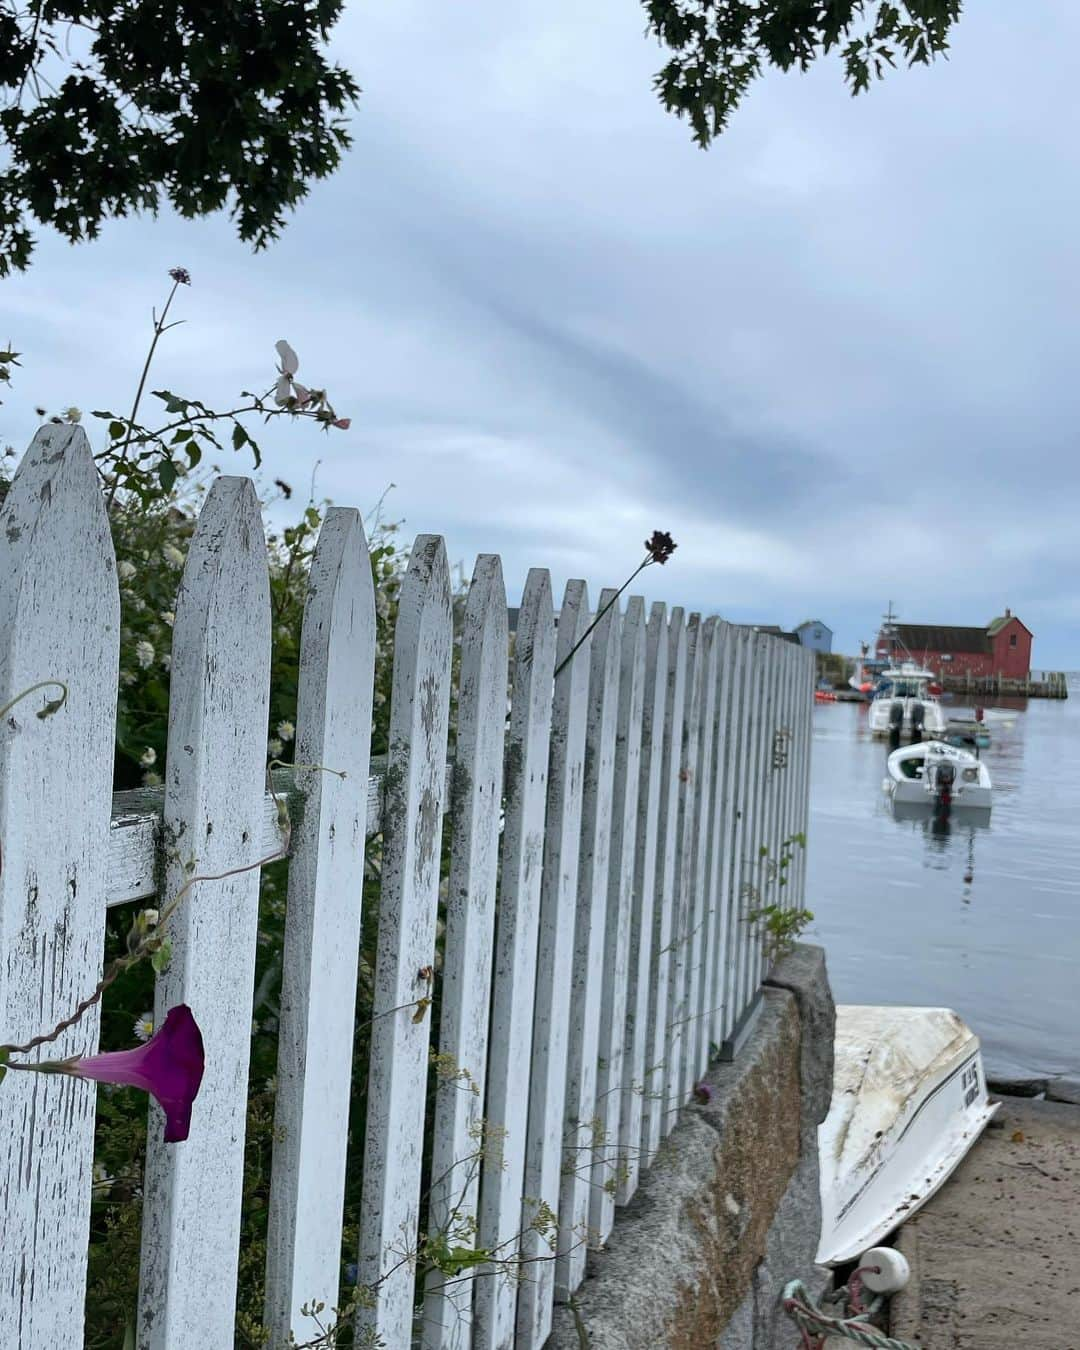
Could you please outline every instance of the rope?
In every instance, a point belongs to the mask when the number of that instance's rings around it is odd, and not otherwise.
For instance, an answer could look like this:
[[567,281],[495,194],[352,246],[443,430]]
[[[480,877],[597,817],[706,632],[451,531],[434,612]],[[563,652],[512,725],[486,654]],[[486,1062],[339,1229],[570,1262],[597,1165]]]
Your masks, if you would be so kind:
[[[811,1297],[802,1281],[793,1280],[784,1289],[782,1299],[783,1307],[799,1326],[805,1350],[818,1350],[825,1335],[834,1335],[876,1350],[920,1350],[911,1344],[884,1335],[871,1325],[857,1318],[830,1317],[815,1306]],[[858,1283],[855,1290],[849,1291],[849,1299],[863,1318],[868,1314],[860,1308]]]

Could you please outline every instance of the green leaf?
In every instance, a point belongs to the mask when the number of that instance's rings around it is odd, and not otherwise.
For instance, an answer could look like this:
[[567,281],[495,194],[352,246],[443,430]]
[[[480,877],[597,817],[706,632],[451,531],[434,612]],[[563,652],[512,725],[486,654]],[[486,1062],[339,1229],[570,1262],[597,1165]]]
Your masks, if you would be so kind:
[[233,428],[232,437],[232,442],[234,450],[240,450],[250,439],[245,429],[239,423],[235,423]]
[[191,439],[193,435],[193,431],[189,428],[182,428],[177,430],[172,438],[171,444],[175,445]]
[[110,438],[114,441],[119,440],[125,433],[127,428],[124,423],[118,420],[114,420],[110,422],[108,430]]
[[151,965],[155,973],[160,975],[168,966],[172,955],[171,939],[165,938],[160,947],[151,957]]
[[157,472],[163,490],[167,493],[171,491],[179,475],[176,467],[170,459],[162,459],[158,465]]
[[189,466],[192,470],[200,463],[202,456],[202,451],[200,446],[193,440],[186,446],[186,452],[189,462]]

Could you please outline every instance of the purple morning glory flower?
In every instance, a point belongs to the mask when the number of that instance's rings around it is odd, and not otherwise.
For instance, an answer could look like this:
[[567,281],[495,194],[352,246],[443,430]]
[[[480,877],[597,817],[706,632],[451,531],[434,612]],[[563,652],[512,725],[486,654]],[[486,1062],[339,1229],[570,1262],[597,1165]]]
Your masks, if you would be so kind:
[[152,1094],[166,1113],[164,1142],[178,1142],[188,1139],[193,1101],[198,1093],[204,1073],[204,1051],[201,1033],[189,1006],[180,1004],[170,1010],[162,1026],[145,1044],[130,1050],[105,1053],[73,1061],[69,1072],[87,1079],[137,1087]]

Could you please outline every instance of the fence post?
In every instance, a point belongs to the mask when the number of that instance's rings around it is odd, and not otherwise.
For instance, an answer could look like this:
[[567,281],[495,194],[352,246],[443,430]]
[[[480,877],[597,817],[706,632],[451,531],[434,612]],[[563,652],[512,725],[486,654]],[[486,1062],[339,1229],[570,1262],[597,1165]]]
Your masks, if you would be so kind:
[[364,864],[375,641],[375,607],[370,560],[358,511],[333,507],[327,513],[312,560],[302,628],[295,748],[295,784],[305,798],[292,832],[283,956],[276,1102],[267,1243],[265,1318],[274,1345],[311,1339],[316,1325],[301,1315],[301,1306],[319,1301],[332,1309],[338,1302],[349,1105]]
[[[552,712],[552,678],[555,656],[555,631],[549,572],[532,568],[525,584],[514,643],[514,671],[510,720],[505,753],[505,818],[500,895],[496,911],[495,959],[486,1114],[491,1131],[502,1130],[501,1150],[493,1138],[483,1160],[478,1244],[509,1263],[517,1259],[520,1245],[540,903]],[[502,1277],[493,1266],[479,1274],[475,1290],[473,1350],[509,1350],[513,1347],[518,1284],[512,1277]]]
[[731,765],[732,783],[727,911],[729,940],[725,974],[725,1022],[723,1034],[725,1042],[733,1036],[745,1010],[741,977],[749,935],[744,919],[745,901],[745,853],[748,848],[749,772],[751,753],[752,680],[753,674],[753,636],[745,627],[738,627],[736,644],[736,675],[732,703],[734,745]]
[[[115,560],[96,468],[85,434],[80,427],[48,426],[37,433],[16,474],[0,515],[0,708],[40,681],[64,682],[67,700],[50,716],[40,717],[48,703],[62,696],[54,682],[9,708],[0,727],[0,1042],[20,1044],[52,1028],[92,991],[101,973],[115,730],[119,635],[119,604]],[[0,1091],[0,1189],[4,1213],[0,1245],[0,1344],[7,1350],[82,1350],[96,1091],[90,1082],[9,1070]],[[12,1060],[34,1060],[92,1054],[97,1049],[97,1006],[53,1043]]]
[[[528,1266],[519,1291],[515,1350],[540,1350],[551,1332],[555,1275],[553,1217],[558,1215],[563,1149],[569,1014],[581,832],[582,788],[590,663],[591,635],[555,679],[548,782],[547,828],[545,837],[530,1083],[527,1157],[522,1215],[521,1256]],[[589,617],[586,584],[574,579],[567,584],[558,623],[556,666],[565,659],[586,630]]]
[[[501,563],[495,554],[478,557],[464,610],[454,763],[451,859],[447,899],[434,1128],[428,1232],[445,1236],[451,1248],[475,1245],[477,1199],[484,1148],[483,1125],[502,788],[508,664],[508,617]],[[421,1342],[426,1350],[467,1350],[471,1346],[473,1278],[452,1280],[435,1270],[428,1277]]]
[[635,864],[645,667],[644,602],[637,596],[628,601],[621,634],[610,856],[608,874],[600,1032],[596,1087],[596,1133],[603,1141],[603,1152],[593,1163],[588,1222],[601,1245],[608,1239],[614,1222],[616,1193],[628,1169],[621,1127],[625,1055],[632,1054],[633,1027],[626,1021],[631,962],[638,959],[633,943],[641,938],[631,919]]
[[356,1321],[382,1338],[388,1347],[409,1346],[413,1329],[413,1300],[429,1046],[449,712],[452,635],[450,580],[443,541],[439,536],[418,535],[400,595],[396,632],[383,826],[384,848],[370,1054],[358,1282],[376,1291],[374,1307],[362,1309]]
[[266,551],[258,501],[249,479],[221,477],[208,495],[191,543],[175,607],[163,829],[165,852],[165,900],[173,899],[197,875],[237,874],[194,884],[167,924],[173,948],[170,966],[157,982],[154,1021],[160,1025],[171,1006],[189,1004],[200,1026],[207,1051],[205,1075],[193,1112],[190,1139],[178,1144],[163,1144],[161,1109],[151,1103],[144,1194],[138,1340],[139,1350],[184,1350],[192,1345],[225,1346],[233,1341],[260,874],[260,835],[266,786],[266,743],[270,666],[270,600]]

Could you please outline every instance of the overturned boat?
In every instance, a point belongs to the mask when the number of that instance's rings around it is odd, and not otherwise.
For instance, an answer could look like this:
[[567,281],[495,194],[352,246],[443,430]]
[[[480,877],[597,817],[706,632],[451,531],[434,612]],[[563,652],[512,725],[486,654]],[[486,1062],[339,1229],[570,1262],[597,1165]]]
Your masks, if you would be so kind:
[[855,1258],[890,1234],[940,1188],[977,1139],[997,1107],[988,1101],[979,1040],[955,1012],[941,1008],[848,1005],[837,1007],[833,1095],[830,1112],[818,1132],[822,1213],[822,1227],[817,1262],[835,1266]]
[[944,742],[932,740],[899,748],[889,755],[883,788],[896,804],[922,805],[941,810],[961,808],[989,809],[992,804],[992,782],[988,769],[975,753]]

